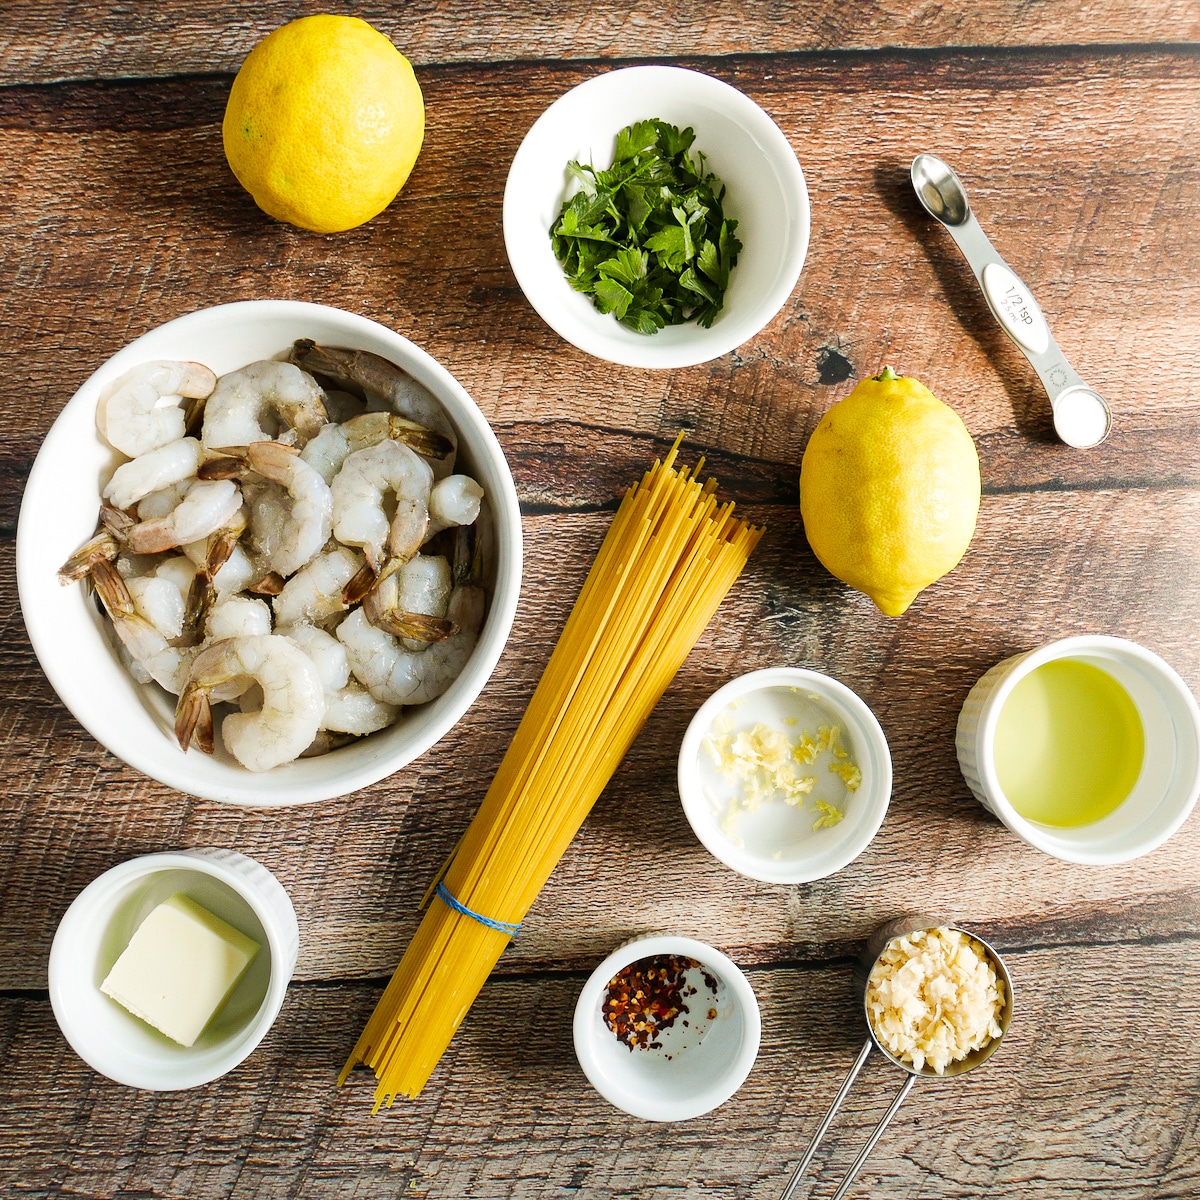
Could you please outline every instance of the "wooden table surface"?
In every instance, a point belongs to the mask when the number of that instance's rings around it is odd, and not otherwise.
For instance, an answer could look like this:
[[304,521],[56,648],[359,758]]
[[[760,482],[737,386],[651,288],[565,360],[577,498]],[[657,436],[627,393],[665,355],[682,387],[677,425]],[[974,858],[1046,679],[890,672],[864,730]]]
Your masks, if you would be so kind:
[[[849,963],[874,925],[904,910],[935,910],[976,929],[1007,953],[1019,1006],[1007,1043],[988,1068],[956,1086],[919,1085],[878,1147],[854,1194],[884,1197],[1192,1197],[1200,1190],[1200,821],[1194,816],[1164,848],[1126,865],[1095,869],[1053,861],[1020,843],[972,800],[955,765],[953,725],[970,684],[1000,658],[1066,635],[1093,631],[1131,637],[1164,656],[1196,690],[1200,675],[1200,12],[1193,0],[931,3],[733,0],[723,5],[367,3],[358,8],[412,58],[429,107],[426,146],[402,197],[367,227],[325,238],[272,222],[256,209],[224,164],[219,126],[233,71],[263,34],[313,5],[169,0],[154,4],[0,4],[0,338],[3,787],[0,791],[0,1196],[318,1198],[774,1198],[860,1044]],[[441,359],[480,403],[508,455],[524,510],[525,576],[514,632],[494,676],[461,724],[410,768],[354,796],[289,811],[247,811],[193,799],[145,779],[93,742],[59,701],[34,660],[17,605],[12,552],[22,485],[41,441],[65,401],[98,364],[137,334],[207,304],[268,296],[320,301],[378,318]],[[422,1096],[373,1118],[368,1072],[336,1089],[335,1076],[417,923],[416,902],[488,786],[609,520],[616,495],[679,430],[767,535],[555,874]],[[608,367],[563,343],[524,302],[504,254],[499,215],[507,167],[526,129],[556,96],[604,69],[640,61],[675,61],[732,82],[772,114],[799,155],[812,197],[813,239],[799,287],[764,332],[712,364],[660,373]],[[46,992],[46,961],[55,926],[75,893],[108,867],[145,852],[207,844],[237,848],[268,864],[295,898],[303,942],[296,976],[276,1026],[246,1063],[213,1085],[173,1095],[129,1091],[86,1069],[58,1034]],[[819,668],[852,686],[875,710],[891,743],[896,783],[887,821],[865,854],[833,878],[798,888],[759,884],[728,872],[697,844],[676,801],[673,760],[688,718],[713,689],[743,671],[780,663]],[[962,565],[894,621],[826,574],[806,547],[795,497],[799,457],[819,417],[860,378],[890,364],[925,381],[962,415],[978,444],[985,489],[976,537]],[[569,1020],[581,980],[615,944],[646,927],[686,932],[716,944],[747,968],[765,1019],[759,1062],[738,1095],[706,1118],[662,1127],[625,1118],[590,1090],[573,1057]],[[1055,443],[1036,378],[994,324],[948,236],[919,211],[905,177],[913,154],[929,148],[957,166],[986,230],[1038,297],[1065,352],[1115,408],[1111,441],[1087,453]],[[799,1195],[827,1196],[899,1080],[875,1061]]]

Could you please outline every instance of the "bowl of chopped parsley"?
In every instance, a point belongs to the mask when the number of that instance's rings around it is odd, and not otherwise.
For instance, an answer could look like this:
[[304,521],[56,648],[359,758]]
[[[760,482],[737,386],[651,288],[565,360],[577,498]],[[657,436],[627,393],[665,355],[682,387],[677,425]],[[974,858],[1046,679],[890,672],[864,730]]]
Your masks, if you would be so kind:
[[599,358],[631,367],[672,368],[697,364],[725,355],[758,333],[786,303],[798,281],[809,241],[810,209],[803,173],[792,147],[770,116],[746,95],[715,77],[675,67],[647,66],[616,70],[589,79],[555,101],[531,127],[512,162],[504,196],[504,236],[510,263],[526,298],[547,324],[574,346]]

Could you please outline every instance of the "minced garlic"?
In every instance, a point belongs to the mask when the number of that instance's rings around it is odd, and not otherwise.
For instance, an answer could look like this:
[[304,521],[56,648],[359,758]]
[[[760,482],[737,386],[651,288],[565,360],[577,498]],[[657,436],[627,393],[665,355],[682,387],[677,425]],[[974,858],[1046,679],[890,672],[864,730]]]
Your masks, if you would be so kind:
[[[779,800],[801,811],[817,783],[817,776],[801,768],[814,766],[821,755],[827,753],[831,759],[828,770],[840,778],[849,794],[861,785],[861,773],[842,742],[840,725],[819,725],[815,733],[804,729],[794,736],[762,721],[747,728],[737,729],[731,710],[741,705],[735,701],[715,719],[702,743],[721,777],[734,786],[722,823],[723,832],[736,842],[739,813],[756,811],[762,804]],[[811,806],[818,816],[812,825],[813,831],[834,826],[844,818],[844,811],[827,800],[814,799]],[[798,719],[784,717],[783,724],[795,727]]]
[[874,1035],[891,1054],[921,1071],[926,1065],[939,1075],[950,1065],[1002,1035],[998,1019],[1005,1003],[1005,989],[984,946],[960,930],[940,927],[891,939],[870,974],[866,991],[866,1008]]

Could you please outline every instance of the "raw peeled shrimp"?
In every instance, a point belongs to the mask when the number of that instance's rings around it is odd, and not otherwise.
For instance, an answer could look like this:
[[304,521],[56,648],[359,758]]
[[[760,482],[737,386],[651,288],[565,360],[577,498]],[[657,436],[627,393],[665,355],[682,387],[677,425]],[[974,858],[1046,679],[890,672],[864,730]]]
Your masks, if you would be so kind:
[[142,521],[128,530],[126,538],[130,551],[141,554],[157,553],[204,538],[227,525],[234,519],[242,504],[242,497],[236,484],[229,480],[192,482],[181,502],[165,516]]
[[[374,577],[389,573],[419,552],[428,524],[428,504],[433,475],[428,464],[406,445],[390,440],[350,454],[332,483],[334,535],[343,545],[361,547]],[[384,498],[394,494],[396,504],[394,516],[389,521]],[[367,585],[356,595],[345,596],[350,603],[364,595],[375,579],[367,579]]]
[[405,648],[417,650],[425,644],[445,638],[455,632],[455,625],[446,618],[453,583],[450,565],[445,556],[420,554],[416,556],[367,594],[363,602],[363,610],[372,624],[404,640]]
[[285,636],[271,634],[226,638],[211,644],[195,657],[176,710],[175,732],[180,745],[186,750],[194,741],[205,753],[212,753],[215,745],[211,704],[214,690],[223,687],[237,688],[238,696],[257,684],[262,693],[262,708],[253,712],[232,712],[223,719],[221,733],[225,748],[250,771],[264,771],[296,759],[316,736],[325,710],[324,690],[316,667],[308,656]]
[[[177,402],[180,397],[199,399],[209,396],[216,383],[216,377],[209,368],[197,363],[161,360],[142,363],[111,383],[102,391],[97,408],[97,428],[108,443],[133,459],[185,436],[186,414]],[[171,397],[176,397],[176,404],[163,403]]]
[[400,706],[379,701],[355,679],[350,679],[345,686],[335,693],[326,695],[326,709],[322,724],[324,730],[361,737],[385,728],[394,723],[400,712]]
[[137,518],[142,521],[151,520],[169,515],[182,502],[195,479],[187,478],[166,486],[149,494],[139,501],[136,508]]
[[384,703],[376,699],[355,679],[351,679],[346,649],[333,635],[311,625],[302,625],[281,630],[312,659],[321,678],[325,694],[326,708],[320,729],[363,736],[389,725],[395,720],[399,710],[397,706]]
[[300,339],[294,343],[290,356],[292,362],[341,386],[359,389],[366,395],[368,408],[373,408],[372,400],[378,399],[384,407],[446,437],[452,450],[434,465],[435,476],[439,478],[453,470],[457,440],[455,432],[441,405],[431,392],[406,372],[387,359],[369,352],[336,347],[318,347],[310,339]]
[[277,625],[288,626],[320,622],[345,611],[347,607],[342,591],[363,565],[362,556],[346,547],[339,546],[319,555],[287,581],[282,590],[274,599],[273,606]]
[[431,489],[429,503],[429,523],[426,534],[426,541],[444,529],[473,524],[479,515],[485,491],[480,484],[468,475],[454,474],[438,480]]
[[137,615],[147,621],[164,639],[171,641],[179,637],[183,629],[185,613],[185,595],[171,578],[155,573],[127,579],[126,584]]
[[327,421],[323,392],[310,376],[293,364],[271,360],[262,360],[220,377],[205,406],[202,439],[205,448],[216,449],[243,447],[255,442],[275,440],[281,429],[294,429],[303,441],[315,436]]
[[196,566],[183,554],[179,554],[167,558],[159,562],[155,568],[154,575],[158,578],[167,579],[172,582],[183,597],[187,596],[196,572]]
[[337,637],[346,647],[352,672],[376,698],[387,703],[416,705],[428,702],[442,695],[459,675],[475,647],[486,604],[486,594],[480,581],[480,566],[477,555],[471,555],[468,578],[461,578],[468,571],[461,538],[456,554],[456,575],[460,578],[451,595],[447,616],[459,628],[450,636],[419,651],[406,650],[394,637],[371,624],[362,609],[355,610],[338,626]]
[[145,453],[118,467],[101,495],[118,509],[127,509],[151,494],[189,479],[195,475],[201,461],[202,449],[198,439],[185,437],[165,444]]
[[94,570],[91,577],[97,592],[111,620],[113,628],[129,658],[134,677],[139,683],[152,680],[172,694],[179,694],[186,682],[191,657],[196,651],[176,647],[146,619],[138,614],[126,583],[111,563],[102,561]]
[[[252,515],[252,531],[264,552],[261,566],[285,578],[293,574],[315,557],[329,539],[333,523],[333,501],[330,487],[317,470],[302,458],[298,450],[278,442],[261,441],[252,443],[233,459],[209,461],[201,470],[201,478],[221,478],[223,473],[249,470],[286,492],[292,502],[288,505],[277,492],[266,491],[259,497],[264,517],[256,520]],[[256,514],[261,506],[257,501],[252,507]]]
[[317,435],[308,441],[301,451],[301,457],[311,466],[318,471],[326,483],[330,483],[341,467],[350,449],[340,424],[333,422],[328,422]]
[[413,705],[425,703],[442,695],[458,676],[474,648],[482,621],[484,604],[481,592],[477,598],[474,594],[451,599],[450,616],[459,627],[456,633],[419,651],[406,650],[396,638],[371,624],[361,609],[356,609],[338,626],[337,635],[346,647],[352,671],[376,699],[396,705]]
[[227,638],[270,634],[272,630],[272,617],[269,605],[264,600],[234,595],[221,598],[209,608],[206,616],[205,629],[207,641],[214,642]]
[[452,452],[453,447],[446,437],[402,416],[387,412],[370,412],[360,414],[340,424],[329,423],[303,448],[302,457],[319,471],[326,482],[331,482],[350,453],[390,440],[402,442],[424,457],[437,460]]

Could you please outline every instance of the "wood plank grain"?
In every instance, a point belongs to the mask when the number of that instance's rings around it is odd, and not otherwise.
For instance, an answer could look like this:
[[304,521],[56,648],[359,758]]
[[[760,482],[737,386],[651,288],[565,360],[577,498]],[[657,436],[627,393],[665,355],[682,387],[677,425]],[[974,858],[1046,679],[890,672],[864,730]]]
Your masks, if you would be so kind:
[[[92,1074],[65,1046],[42,997],[0,998],[0,1097],[8,1140],[24,1147],[20,1159],[0,1158],[0,1190],[8,1197],[167,1198],[417,1200],[537,1200],[567,1195],[582,1200],[768,1200],[776,1195],[865,1036],[845,959],[808,966],[749,970],[763,1012],[763,1041],[756,1066],[737,1097],[692,1122],[663,1126],[626,1118],[592,1092],[572,1056],[570,1020],[581,974],[491,980],[424,1094],[372,1118],[370,1073],[357,1071],[339,1093],[335,1073],[379,992],[372,985],[292,986],[277,1024],[258,1051],[221,1082],[183,1093],[137,1093]],[[1200,1070],[1185,1031],[1200,1017],[1200,975],[1194,934],[1086,947],[1039,947],[1014,928],[1001,946],[1015,980],[1016,1016],[1005,1044],[984,1069],[955,1084],[919,1083],[872,1157],[854,1194],[884,1196],[939,1195],[964,1200],[1002,1195],[1051,1200],[1069,1196],[1143,1200],[1193,1195],[1200,1182],[1196,1134]],[[901,1081],[878,1057],[868,1065],[798,1195],[827,1196]],[[1130,1057],[1127,1030],[1139,1029],[1139,1058]]]
[[[954,719],[971,683],[1003,656],[1076,632],[1120,633],[1155,649],[1200,689],[1200,481],[1194,365],[1200,351],[1200,53],[1195,46],[1026,47],[1026,43],[1182,40],[1200,35],[1195,6],[986,2],[967,11],[927,4],[670,6],[650,19],[629,9],[487,9],[465,1],[362,11],[414,51],[430,111],[428,143],[404,196],[369,227],[327,239],[275,224],[257,212],[224,167],[218,130],[231,70],[259,34],[298,10],[262,0],[234,11],[181,0],[150,10],[91,3],[60,12],[15,0],[0,23],[0,84],[97,75],[105,81],[0,89],[0,311],[10,332],[0,357],[0,887],[0,1196],[150,1200],[372,1198],[771,1200],[860,1043],[848,962],[876,922],[913,907],[947,913],[999,943],[1018,982],[1018,1021],[995,1063],[962,1084],[915,1090],[860,1182],[861,1195],[1169,1200],[1200,1192],[1200,1081],[1193,1051],[1200,979],[1200,824],[1194,815],[1165,847],[1134,863],[1100,870],[1059,863],[1023,846],[970,799],[953,756]],[[266,295],[321,300],[383,319],[441,358],[477,398],[509,454],[525,512],[526,577],[513,637],[481,700],[440,744],[403,772],[354,796],[297,810],[253,812],[192,800],[143,778],[96,746],[55,697],[32,655],[15,600],[12,536],[21,486],[52,418],[97,364],[136,334],[201,305]],[[416,925],[415,904],[488,786],[603,534],[616,495],[679,430],[768,535],[548,885],[422,1099],[371,1119],[367,1074],[337,1093],[331,1081]],[[729,79],[772,113],[799,154],[813,201],[814,238],[800,287],[768,329],[714,364],[664,374],[604,367],[561,342],[525,304],[505,259],[499,211],[507,166],[527,127],[554,98],[612,60],[660,53]],[[265,1046],[227,1080],[186,1094],[137,1094],[92,1075],[61,1041],[42,988],[52,931],[71,898],[105,868],[143,852],[204,844],[237,847],[269,865],[295,898],[303,930],[298,979]],[[856,689],[881,717],[897,778],[889,818],[868,850],[842,873],[805,887],[770,887],[730,874],[695,841],[674,795],[675,749],[696,706],[736,673],[783,662],[823,669]],[[831,402],[887,361],[923,379],[963,414],[980,447],[986,491],[977,536],[962,565],[894,622],[828,576],[807,549],[794,498],[798,462],[809,433]],[[569,1015],[584,973],[629,933],[664,926],[708,939],[747,965],[764,1009],[764,1051],[740,1096],[711,1116],[669,1129],[623,1119],[590,1092],[571,1054]],[[919,149],[936,149],[961,170],[982,223],[1040,299],[1067,354],[1115,403],[1114,439],[1090,454],[1056,446],[1033,376],[997,330],[947,237],[917,209],[904,176]],[[826,1196],[900,1081],[875,1063],[800,1195]],[[967,41],[1016,47],[906,51]]]
[[[967,8],[905,0],[878,0],[869,6],[793,0],[741,0],[716,6],[670,2],[649,11],[627,1],[598,7],[573,0],[554,5],[493,5],[467,0],[396,7],[376,0],[355,7],[355,13],[387,34],[419,68],[439,64],[533,60],[612,59],[903,47],[1179,43],[1200,39],[1200,16],[1187,0],[1162,0],[1152,5],[1097,0],[1082,14],[1066,0],[1046,0],[1033,6],[1014,0],[990,0]],[[0,83],[46,82],[65,79],[164,76],[235,71],[251,48],[272,29],[297,16],[324,10],[318,5],[262,0],[222,7],[205,0],[175,0],[163,10],[96,0],[58,8],[28,0],[9,0],[0,30]]]
[[[896,911],[933,909],[989,929],[1037,928],[1045,942],[1124,935],[1130,906],[1148,934],[1194,927],[1200,914],[1200,822],[1194,816],[1165,848],[1131,864],[1099,869],[1056,862],[1024,846],[969,798],[952,746],[958,711],[973,681],[999,659],[1058,637],[1095,631],[1131,637],[1163,655],[1195,690],[1200,688],[1200,650],[1193,607],[1180,610],[1180,597],[1200,595],[1200,565],[1193,547],[1200,524],[1200,489],[999,495],[986,499],[975,541],[962,565],[894,621],[827,575],[806,548],[796,508],[749,508],[769,529],[751,563],[654,715],[505,957],[500,970],[577,969],[638,929],[681,926],[754,962],[818,959],[853,942]],[[441,743],[398,776],[348,798],[299,809],[257,813],[194,800],[147,780],[98,748],[57,703],[26,647],[10,607],[0,699],[5,715],[0,754],[6,786],[0,800],[0,827],[14,832],[0,842],[0,988],[41,987],[52,931],[72,896],[107,867],[141,852],[208,844],[236,847],[268,864],[294,897],[302,922],[301,979],[389,975],[417,924],[417,903],[487,788],[601,538],[607,515],[554,516],[526,520],[526,577],[513,637],[480,701]],[[715,688],[742,671],[786,663],[823,670],[857,690],[876,712],[890,741],[896,779],[890,814],[878,837],[856,863],[831,879],[793,888],[755,883],[728,872],[697,843],[679,808],[674,781],[674,758],[690,715]]]
[[[401,200],[372,224],[339,238],[318,237],[277,224],[259,214],[223,164],[218,127],[223,82],[196,80],[197,123],[179,126],[179,82],[0,91],[0,148],[10,166],[10,186],[0,198],[0,311],[19,315],[23,338],[0,349],[8,386],[0,396],[6,435],[0,451],[0,529],[12,530],[21,480],[52,417],[91,370],[134,335],[204,303],[274,295],[323,301],[365,313],[399,329],[444,361],[476,397],[514,455],[524,498],[534,504],[592,503],[643,446],[618,439],[686,427],[696,444],[759,463],[784,464],[772,487],[783,488],[819,415],[852,381],[888,362],[923,379],[961,412],[984,450],[985,482],[993,490],[1187,483],[1197,469],[1185,435],[1200,410],[1192,378],[1200,316],[1200,243],[1185,232],[1200,226],[1200,175],[1194,131],[1200,121],[1200,60],[1193,54],[1080,53],[1063,61],[1034,50],[1017,55],[876,56],[869,60],[741,59],[722,64],[721,73],[768,107],[789,136],[808,172],[816,230],[800,286],[779,316],[735,353],[694,369],[661,373],[600,366],[556,337],[524,301],[506,263],[498,214],[507,164],[527,126],[556,95],[593,72],[585,67],[447,68],[432,76],[429,143]],[[1113,442],[1093,454],[1071,452],[1053,442],[1044,397],[1023,359],[996,327],[947,235],[921,214],[904,178],[913,151],[932,145],[957,164],[995,241],[1038,294],[1059,339],[1082,373],[1110,396],[1117,415]],[[574,461],[576,437],[530,441],[529,428],[555,422],[565,431],[586,412],[592,465]],[[1002,126],[983,122],[998,106],[1010,114]],[[548,462],[561,465],[561,480],[544,477]],[[497,115],[495,94],[512,97]]]

